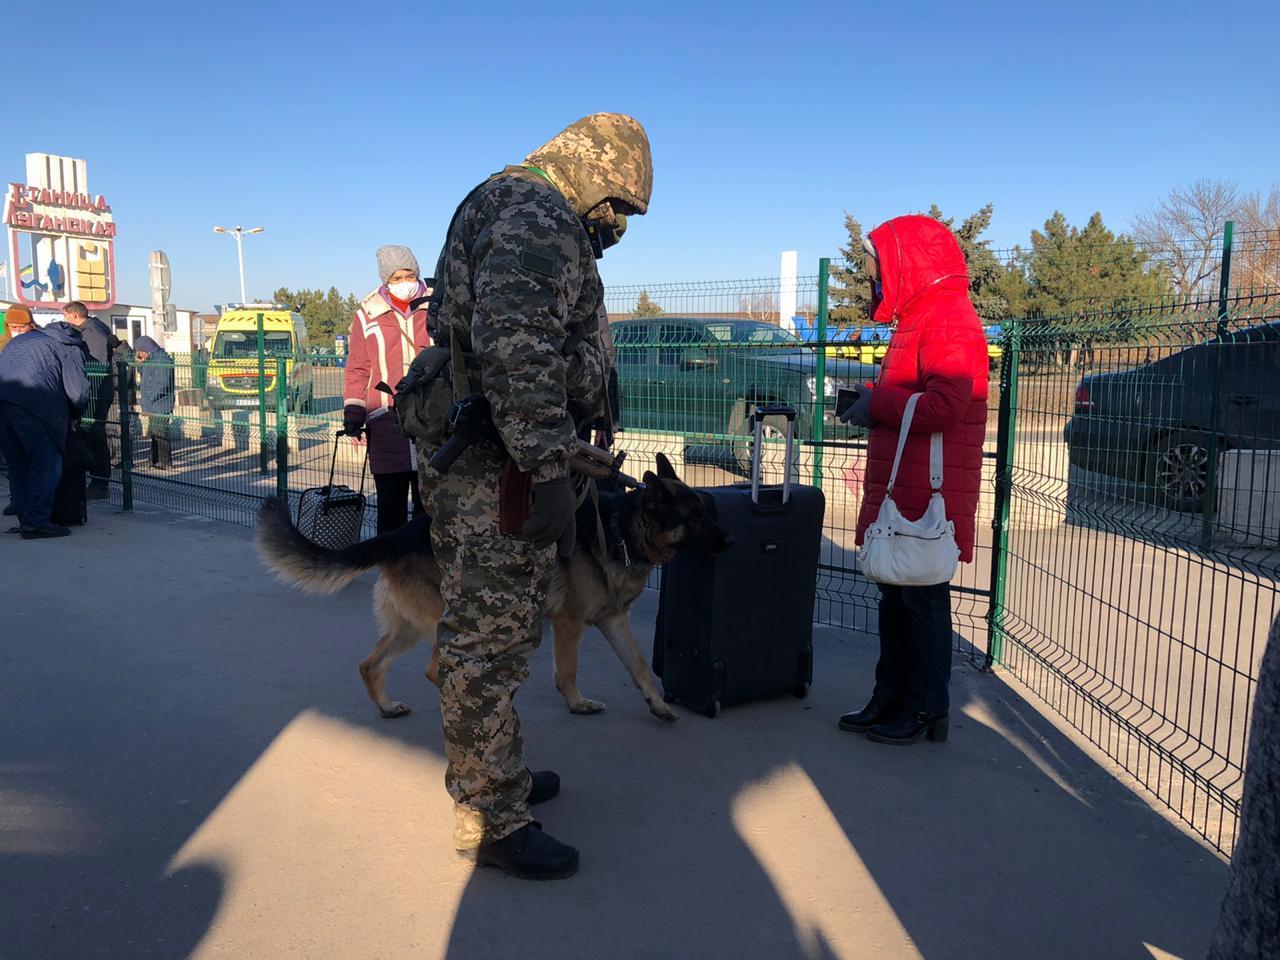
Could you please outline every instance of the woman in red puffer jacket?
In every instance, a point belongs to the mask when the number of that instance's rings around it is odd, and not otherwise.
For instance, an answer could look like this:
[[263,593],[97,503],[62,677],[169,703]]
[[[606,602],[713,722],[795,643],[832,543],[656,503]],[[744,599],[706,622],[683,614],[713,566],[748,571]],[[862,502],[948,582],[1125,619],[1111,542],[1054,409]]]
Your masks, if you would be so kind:
[[[920,393],[892,497],[906,520],[923,516],[931,495],[929,472],[930,435],[939,431],[943,438],[944,479],[941,490],[963,562],[972,562],[987,414],[988,356],[984,330],[968,296],[968,275],[963,253],[949,228],[930,217],[914,215],[892,219],[871,232],[864,242],[867,270],[877,288],[871,311],[873,321],[895,327],[876,385],[863,387],[844,419],[871,428],[864,495],[857,527],[858,545],[878,514],[885,495],[907,401],[915,393]],[[879,612],[880,651],[874,691],[866,708],[840,717],[840,727],[883,743],[914,743],[923,733],[936,741],[947,738],[952,637],[950,583],[929,586],[882,585]]]

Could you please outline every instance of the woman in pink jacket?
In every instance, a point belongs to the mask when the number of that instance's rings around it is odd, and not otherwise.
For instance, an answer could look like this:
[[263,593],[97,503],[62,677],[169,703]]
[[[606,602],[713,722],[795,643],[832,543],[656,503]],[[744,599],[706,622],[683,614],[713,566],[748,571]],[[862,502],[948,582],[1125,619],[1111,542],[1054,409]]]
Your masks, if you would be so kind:
[[411,443],[400,431],[391,410],[391,395],[376,388],[380,382],[392,388],[403,378],[416,354],[431,343],[427,331],[427,301],[432,289],[420,279],[418,261],[406,246],[389,245],[378,248],[377,261],[381,285],[362,300],[351,325],[344,386],[344,430],[358,442],[367,442],[370,469],[373,474],[377,496],[377,532],[382,533],[397,528],[407,521],[410,494],[416,514],[422,509]]

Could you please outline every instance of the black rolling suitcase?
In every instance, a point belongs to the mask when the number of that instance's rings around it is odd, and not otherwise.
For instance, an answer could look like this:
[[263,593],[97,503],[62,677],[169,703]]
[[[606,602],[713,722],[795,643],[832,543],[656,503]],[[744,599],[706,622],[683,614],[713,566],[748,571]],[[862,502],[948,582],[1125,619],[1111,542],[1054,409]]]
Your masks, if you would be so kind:
[[[716,521],[736,539],[733,547],[714,558],[683,549],[663,570],[654,649],[654,670],[662,679],[664,696],[715,717],[724,706],[790,693],[803,698],[812,680],[812,623],[825,503],[821,488],[790,484],[796,413],[791,407],[762,407],[755,413],[751,483],[698,490]],[[761,427],[764,417],[787,417],[786,466],[782,485],[760,485]]]

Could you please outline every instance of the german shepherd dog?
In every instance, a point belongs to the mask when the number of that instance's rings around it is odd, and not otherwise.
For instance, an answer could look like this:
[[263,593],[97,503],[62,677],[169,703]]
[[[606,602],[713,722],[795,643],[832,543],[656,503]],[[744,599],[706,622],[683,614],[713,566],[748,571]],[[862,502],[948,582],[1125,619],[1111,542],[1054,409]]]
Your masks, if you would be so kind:
[[[715,555],[732,545],[732,538],[713,521],[698,493],[679,480],[666,456],[656,455],[657,474],[645,472],[643,489],[619,493],[598,493],[599,514],[591,497],[585,499],[576,516],[577,538],[571,557],[558,559],[551,575],[544,612],[553,626],[555,683],[573,714],[592,714],[605,710],[604,703],[584,697],[577,687],[578,648],[588,625],[597,627],[614,649],[654,715],[667,722],[678,720],[678,713],[664,701],[629,625],[629,609],[643,589],[654,566],[669,561],[680,546]],[[265,563],[285,581],[312,594],[334,594],[363,572],[376,567],[381,571],[374,590],[374,611],[382,630],[378,642],[358,668],[369,695],[385,719],[409,714],[407,704],[387,698],[383,679],[394,658],[427,637],[433,642],[444,605],[439,590],[442,575],[433,555],[427,516],[419,517],[397,530],[337,551],[308,541],[293,525],[286,505],[274,496],[265,501],[257,514],[256,543]],[[435,648],[426,674],[438,686],[438,652]],[[600,529],[605,530],[606,556],[600,556]]]

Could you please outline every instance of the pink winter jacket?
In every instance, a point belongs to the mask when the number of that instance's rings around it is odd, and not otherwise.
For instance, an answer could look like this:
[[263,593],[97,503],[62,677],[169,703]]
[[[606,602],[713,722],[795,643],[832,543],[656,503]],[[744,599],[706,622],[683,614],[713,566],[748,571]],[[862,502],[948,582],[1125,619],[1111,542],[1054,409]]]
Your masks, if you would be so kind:
[[[349,347],[344,380],[344,407],[356,406],[365,408],[367,418],[371,420],[389,413],[391,404],[390,395],[377,389],[378,382],[384,382],[393,389],[406,374],[414,357],[430,343],[426,322],[427,310],[425,303],[408,315],[400,313],[393,305],[388,289],[383,285],[363,299],[354,316],[349,335]],[[426,286],[420,286],[418,297],[426,294]]]

